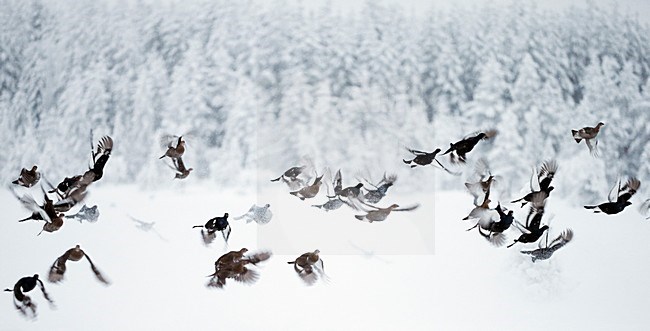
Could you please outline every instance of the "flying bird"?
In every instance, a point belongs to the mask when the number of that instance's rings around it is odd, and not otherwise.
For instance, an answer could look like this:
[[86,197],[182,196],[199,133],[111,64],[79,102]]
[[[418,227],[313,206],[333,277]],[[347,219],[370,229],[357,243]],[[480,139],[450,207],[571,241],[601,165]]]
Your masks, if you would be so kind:
[[282,175],[275,179],[272,179],[271,182],[275,182],[280,180],[282,179],[290,181],[295,181],[300,179],[298,178],[303,172],[306,168],[306,166],[297,166],[289,169],[285,171]]
[[523,233],[512,243],[506,247],[510,248],[517,243],[533,243],[540,239],[544,232],[549,229],[548,225],[541,226],[541,223],[544,213],[546,199],[541,196],[537,196],[532,199],[530,209],[525,226],[521,225],[516,219],[514,225]]
[[538,173],[534,168],[530,181],[530,193],[519,199],[511,201],[512,204],[523,200],[521,208],[527,203],[532,201],[534,198],[538,197],[543,200],[547,199],[554,187],[550,185],[558,169],[558,163],[554,160],[544,161]]
[[441,155],[445,155],[451,153],[450,158],[452,162],[466,163],[466,154],[472,151],[475,146],[482,140],[486,140],[490,139],[495,136],[496,136],[497,132],[496,130],[487,130],[489,131],[479,133],[465,138],[455,143],[450,143],[450,148]]
[[316,178],[312,184],[301,189],[290,193],[291,194],[303,200],[315,197],[319,192],[322,182],[321,180],[323,176],[322,175],[317,177]]
[[29,170],[25,168],[22,168],[19,178],[11,182],[16,185],[20,185],[28,188],[34,186],[40,180],[41,176],[40,172],[36,171],[38,167],[35,165]]
[[316,250],[312,252],[305,253],[301,255],[293,261],[288,262],[288,264],[293,264],[295,270],[298,275],[306,284],[310,286],[314,284],[319,278],[327,280],[327,277],[324,270],[324,265],[323,260],[319,257],[320,250]]
[[48,197],[47,193],[43,190],[44,198],[43,206],[38,204],[31,195],[27,194],[20,196],[12,190],[13,194],[26,209],[32,212],[30,216],[20,220],[17,222],[23,222],[31,219],[36,220],[41,220],[45,221],[42,231],[37,235],[40,235],[43,231],[50,232],[54,232],[58,230],[62,227],[63,223],[64,214],[56,211],[52,200]]
[[370,183],[370,181],[364,179],[368,184],[375,189],[367,189],[365,186],[364,188],[367,192],[363,196],[363,200],[371,204],[375,204],[381,201],[386,195],[389,188],[394,184],[397,179],[397,175],[392,174],[388,176],[384,173],[382,180],[375,184]]
[[48,281],[54,283],[58,283],[62,281],[65,273],[67,269],[66,264],[67,261],[71,261],[75,262],[80,260],[85,257],[89,264],[98,281],[102,282],[106,285],[110,285],[110,282],[108,281],[94,264],[91,259],[80,247],[80,245],[76,245],[75,247],[68,250],[62,255],[57,258],[50,268],[48,276]]
[[339,209],[341,206],[346,205],[350,206],[352,208],[356,208],[352,206],[347,202],[338,197],[335,198],[329,198],[329,200],[325,203],[318,205],[312,205],[312,207],[314,207],[325,210],[326,212]]
[[81,175],[70,177],[66,177],[54,188],[47,193],[55,193],[62,199],[67,198],[70,193],[78,184],[82,177]]
[[93,166],[89,170],[84,173],[79,181],[78,180],[77,186],[84,185],[86,186],[92,183],[97,181],[103,177],[104,168],[110,156],[113,149],[114,143],[110,136],[103,136],[98,143],[96,151],[92,151]]
[[135,218],[131,216],[128,217],[130,217],[132,221],[136,223],[135,226],[139,229],[145,232],[151,232],[155,233],[158,237],[164,241],[169,241],[161,235],[154,227],[156,223],[157,222],[145,222],[141,220]]
[[548,241],[548,231],[546,237],[546,243],[542,248],[541,241],[538,245],[538,249],[532,250],[521,251],[522,255],[523,254],[531,255],[532,262],[535,262],[537,260],[546,260],[551,258],[554,253],[558,250],[563,247],[572,240],[574,235],[572,229],[567,229],[564,231],[549,244]]
[[442,149],[438,148],[432,152],[425,152],[408,148],[406,149],[416,157],[410,160],[403,159],[403,162],[413,168],[417,166],[423,166],[430,165],[435,160],[436,156]]
[[602,212],[606,214],[617,214],[623,211],[628,206],[632,204],[629,200],[638,190],[641,184],[640,180],[636,178],[630,178],[622,188],[620,186],[620,180],[617,180],[616,184],[613,186],[608,195],[608,202],[592,206],[583,206],[587,209],[595,209],[594,212],[598,213]]
[[174,166],[170,166],[170,168],[176,172],[175,177],[175,179],[184,179],[189,176],[190,172],[194,170],[193,168],[187,168],[184,163],[182,157],[178,156],[180,157],[175,158],[171,158]]
[[231,228],[227,219],[230,214],[226,213],[221,217],[215,217],[207,221],[205,225],[201,225],[193,226],[193,228],[206,228],[207,232],[202,229],[201,232],[203,240],[206,245],[210,244],[216,237],[216,232],[220,231],[226,243],[227,243],[231,232]]
[[[495,209],[499,216],[499,220],[495,221],[490,218],[488,222],[481,224],[478,228],[479,234],[495,246],[499,247],[505,244],[506,238],[503,232],[510,228],[514,221],[513,210],[509,210],[506,214],[499,203]],[[485,229],[487,233],[483,232]]]
[[367,211],[366,215],[355,215],[355,218],[361,221],[365,221],[369,223],[385,221],[389,214],[394,211],[411,211],[416,209],[419,207],[419,203],[412,206],[402,208],[397,204],[393,204],[386,208],[381,208],[370,205],[363,203],[365,205],[370,207],[374,209]]
[[36,317],[36,303],[27,295],[25,293],[29,292],[39,286],[44,297],[51,305],[54,303],[46,291],[43,283],[39,278],[39,274],[32,275],[34,276],[29,276],[19,279],[12,289],[7,288],[3,291],[9,292],[13,292],[14,300],[14,306],[23,316]]
[[249,208],[248,212],[240,216],[233,218],[236,220],[244,219],[248,223],[254,222],[258,224],[265,224],[269,223],[273,215],[270,209],[270,204],[265,204],[264,206],[260,206],[254,205]]
[[590,152],[594,156],[598,156],[598,151],[597,147],[598,143],[597,136],[601,128],[601,127],[605,125],[603,122],[599,122],[595,127],[585,127],[581,129],[577,130],[572,130],[572,137],[575,139],[576,143],[580,143],[584,139],[587,146]]
[[99,215],[99,211],[97,205],[93,205],[95,206],[89,208],[84,204],[82,207],[76,214],[72,215],[66,215],[65,218],[68,218],[77,219],[81,224],[83,220],[92,223],[96,222],[98,219]]
[[215,263],[215,272],[207,277],[211,277],[210,281],[205,285],[209,287],[222,288],[226,285],[227,278],[249,285],[255,283],[259,278],[259,273],[250,266],[257,266],[258,263],[268,260],[273,254],[269,251],[263,251],[250,255],[245,255],[249,250],[243,247],[240,251],[231,251],[221,256]]
[[408,151],[416,157],[410,160],[403,159],[403,162],[413,168],[417,166],[424,166],[429,165],[436,166],[431,162],[435,161],[441,169],[453,175],[460,175],[460,173],[453,172],[451,171],[436,159],[437,154],[442,150],[438,148],[432,152],[426,152],[407,148]]
[[[167,145],[167,149],[166,152],[158,159],[162,159],[165,157],[169,157],[173,159],[177,158],[182,157],[186,149],[186,144],[184,140],[182,135],[177,137],[177,139],[171,140]],[[176,141],[176,144],[174,144],[174,140]],[[162,138],[165,139],[167,138]]]
[[475,180],[466,182],[465,186],[470,193],[474,196],[474,204],[479,205],[483,201],[489,197],[492,188],[502,177],[493,175],[490,169],[488,162],[483,157],[476,162],[474,173]]

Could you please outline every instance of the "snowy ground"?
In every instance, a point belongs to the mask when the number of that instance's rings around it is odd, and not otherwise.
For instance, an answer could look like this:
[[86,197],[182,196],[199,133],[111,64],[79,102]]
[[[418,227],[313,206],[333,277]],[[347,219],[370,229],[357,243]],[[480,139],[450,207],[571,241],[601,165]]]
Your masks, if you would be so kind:
[[[226,192],[212,188],[176,186],[150,193],[131,186],[95,185],[86,203],[99,205],[101,215],[98,223],[91,224],[68,220],[60,231],[36,236],[42,226],[37,222],[16,223],[28,214],[7,190],[0,192],[0,204],[5,212],[0,227],[1,258],[0,286],[11,287],[21,277],[38,273],[45,276],[51,263],[66,250],[79,243],[113,283],[107,288],[95,280],[86,262],[69,263],[64,284],[45,284],[57,305],[51,310],[39,292],[28,293],[38,304],[39,317],[31,322],[15,312],[9,292],[0,303],[0,330],[216,330],[476,330],[643,330],[650,321],[646,309],[650,304],[649,267],[650,253],[644,241],[650,234],[650,225],[632,208],[617,216],[592,215],[589,211],[567,207],[562,200],[550,198],[547,210],[554,214],[552,235],[569,226],[575,231],[575,239],[550,260],[534,263],[518,252],[520,248],[493,248],[475,232],[465,232],[470,224],[459,220],[469,211],[470,197],[462,192],[388,195],[405,204],[420,202],[421,208],[411,213],[396,213],[383,223],[366,224],[355,220],[348,209],[325,213],[289,195],[281,184],[259,192]],[[266,227],[232,221],[230,248],[271,249],[276,254],[260,268],[261,280],[249,287],[231,281],[223,291],[204,287],[216,259],[226,250],[219,237],[209,248],[202,244],[198,229],[190,228],[226,211],[235,216],[246,211],[251,204],[271,203],[275,218]],[[319,247],[331,282],[306,288],[286,262]],[[165,241],[154,233],[139,231],[128,215],[147,221],[156,221],[156,229]]]

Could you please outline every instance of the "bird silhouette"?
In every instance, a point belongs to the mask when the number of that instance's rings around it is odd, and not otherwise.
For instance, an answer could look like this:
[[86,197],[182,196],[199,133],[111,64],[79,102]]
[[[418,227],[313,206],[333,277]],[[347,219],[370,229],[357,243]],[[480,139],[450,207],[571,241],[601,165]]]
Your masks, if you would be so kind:
[[472,135],[454,143],[450,143],[450,148],[441,155],[446,155],[450,153],[450,158],[452,162],[466,163],[466,154],[472,151],[475,146],[482,140],[486,140],[496,136],[497,132],[496,130],[489,130],[485,132],[479,132],[478,134]]
[[36,274],[32,276],[27,276],[19,279],[12,289],[7,288],[4,291],[13,293],[14,306],[22,315],[30,317],[36,317],[36,312],[37,304],[27,295],[25,293],[29,292],[39,286],[44,297],[52,306],[54,302],[50,297],[46,291],[43,282],[39,279],[39,275]]
[[205,223],[205,225],[197,225],[192,228],[204,228],[208,231],[201,230],[202,237],[205,244],[208,245],[214,240],[216,232],[219,231],[222,233],[225,242],[227,243],[231,232],[231,228],[227,219],[230,214],[226,213],[221,217],[216,217],[212,218]]
[[638,190],[641,184],[641,182],[636,178],[630,178],[622,188],[620,186],[620,180],[617,180],[616,184],[613,186],[608,195],[608,202],[602,203],[598,205],[588,206],[583,207],[587,209],[594,209],[595,214],[602,212],[609,215],[621,213],[627,206],[632,204],[629,200]]
[[530,209],[525,226],[515,220],[516,227],[523,233],[512,243],[506,247],[510,248],[517,243],[533,243],[540,239],[544,232],[548,230],[548,225],[541,226],[541,222],[544,214],[546,200],[541,196],[537,196],[532,199]]
[[554,160],[548,160],[543,163],[539,171],[534,170],[530,180],[530,188],[531,192],[519,199],[511,201],[512,204],[523,200],[521,208],[529,202],[531,202],[534,198],[538,198],[544,200],[547,198],[554,189],[554,187],[550,185],[558,169],[558,163]]

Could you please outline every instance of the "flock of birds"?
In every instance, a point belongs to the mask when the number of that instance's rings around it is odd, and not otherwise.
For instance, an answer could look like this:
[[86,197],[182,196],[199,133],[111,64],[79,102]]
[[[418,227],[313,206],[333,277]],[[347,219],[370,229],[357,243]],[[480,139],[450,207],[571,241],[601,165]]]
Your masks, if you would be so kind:
[[[473,198],[473,208],[464,219],[476,223],[466,231],[477,229],[478,234],[496,247],[507,243],[506,231],[514,229],[518,235],[507,247],[520,243],[538,243],[537,249],[520,251],[530,256],[533,262],[547,259],[572,240],[574,234],[571,229],[565,229],[549,242],[549,220],[543,225],[546,202],[554,188],[551,184],[559,167],[555,160],[545,161],[538,169],[534,169],[530,182],[530,193],[510,202],[514,204],[530,205],[525,222],[517,221],[512,210],[501,205],[500,201],[491,209],[491,195],[501,176],[494,175],[485,159],[478,159],[472,175],[464,185]],[[109,136],[103,136],[95,147],[92,142],[91,130],[91,166],[82,174],[65,178],[55,187],[38,170],[36,164],[30,169],[22,168],[19,178],[12,182],[11,191],[22,205],[32,214],[18,222],[33,220],[45,222],[41,232],[58,232],[66,218],[90,222],[96,222],[100,214],[96,206],[90,207],[83,205],[74,215],[64,215],[84,200],[91,185],[102,178],[104,169],[113,149],[113,139]],[[354,217],[360,221],[371,223],[385,221],[392,212],[416,210],[420,204],[414,204],[404,207],[394,203],[384,208],[378,205],[397,180],[397,176],[384,174],[381,180],[374,183],[364,178],[357,178],[358,184],[343,187],[343,177],[339,169],[333,177],[327,167],[320,176],[310,164],[292,167],[270,182],[281,182],[289,186],[289,193],[303,201],[317,197],[325,182],[327,202],[310,206],[329,212],[346,206],[358,212]],[[251,285],[259,278],[258,265],[271,258],[272,252],[266,250],[249,253],[247,247],[221,255],[214,263],[215,269],[206,285],[210,287],[223,288],[228,279]],[[467,155],[482,141],[493,138],[497,133],[495,129],[470,135],[454,143],[443,153],[440,148],[428,152],[407,148],[414,158],[402,161],[411,168],[430,165],[454,175],[461,175],[449,169],[436,157],[448,155],[450,164],[461,165],[467,163]],[[13,287],[4,290],[13,293],[15,308],[25,316],[36,317],[36,305],[27,294],[38,286],[47,301],[53,304],[39,275],[21,277]],[[637,178],[630,178],[622,186],[619,179],[610,191],[607,202],[584,208],[607,214],[618,214],[631,204],[630,200],[642,184]],[[67,261],[87,260],[97,280],[106,285],[111,284],[80,246],[76,245],[57,258],[50,268],[47,281],[57,284],[63,280]],[[288,264],[292,264],[297,275],[309,286],[320,280],[328,281],[318,249],[304,253]],[[166,151],[159,159],[170,158],[176,179],[186,179],[194,168],[186,168],[182,158],[187,148],[183,136],[167,136]],[[204,225],[197,225],[192,228],[201,228],[201,237],[205,245],[211,244],[220,232],[226,245],[231,234],[228,212],[208,220]],[[598,134],[604,123],[571,131],[576,143],[585,141],[592,155],[598,156]],[[269,205],[253,205],[247,212],[233,219],[262,225],[270,222],[273,216]],[[35,186],[41,179],[42,203],[38,203],[29,193],[19,194],[18,187],[29,189]],[[154,224],[132,218],[139,228],[147,231],[152,229]],[[650,219],[650,198],[641,204],[640,211]],[[541,240],[545,233],[547,239]]]

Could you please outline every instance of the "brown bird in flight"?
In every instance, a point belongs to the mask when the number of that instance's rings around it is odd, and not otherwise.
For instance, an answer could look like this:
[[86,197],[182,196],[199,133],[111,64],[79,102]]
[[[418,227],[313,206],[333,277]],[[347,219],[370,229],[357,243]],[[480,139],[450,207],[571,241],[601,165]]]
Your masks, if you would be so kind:
[[34,165],[29,171],[25,168],[22,169],[19,178],[11,182],[14,184],[23,186],[29,188],[36,184],[40,180],[41,176],[40,172],[37,171],[38,166]]
[[597,136],[601,128],[601,127],[605,125],[603,122],[599,122],[595,127],[585,127],[581,129],[577,130],[572,130],[572,137],[575,139],[576,143],[580,143],[584,139],[590,152],[594,156],[598,156],[598,152],[597,147],[598,143]]
[[167,149],[164,155],[163,155],[158,159],[161,159],[167,156],[173,159],[177,158],[182,157],[185,151],[185,142],[182,137],[184,136],[179,136],[176,142],[176,144],[174,147],[173,141],[169,142],[167,146]]
[[48,281],[53,283],[57,283],[62,281],[65,273],[67,269],[66,264],[67,261],[78,261],[85,257],[88,261],[93,272],[98,280],[104,284],[109,285],[110,283],[102,274],[97,268],[94,264],[91,259],[80,247],[80,245],[76,245],[75,247],[68,250],[62,255],[58,257],[51,267],[48,276]]

